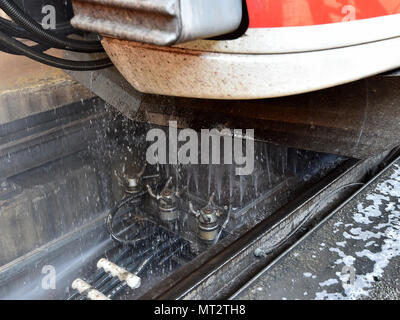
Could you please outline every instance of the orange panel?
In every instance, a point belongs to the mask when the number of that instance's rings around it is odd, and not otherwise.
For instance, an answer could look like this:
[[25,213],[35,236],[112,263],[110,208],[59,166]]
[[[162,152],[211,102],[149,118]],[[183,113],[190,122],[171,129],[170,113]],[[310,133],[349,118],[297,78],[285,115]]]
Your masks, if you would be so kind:
[[400,13],[400,0],[247,0],[251,28],[283,27],[292,26],[297,26],[316,25],[365,19],[382,16]]

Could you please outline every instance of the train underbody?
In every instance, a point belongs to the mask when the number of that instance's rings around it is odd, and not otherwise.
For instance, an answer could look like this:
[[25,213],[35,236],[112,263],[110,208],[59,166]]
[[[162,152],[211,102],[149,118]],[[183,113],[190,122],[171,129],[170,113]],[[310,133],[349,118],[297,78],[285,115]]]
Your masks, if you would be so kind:
[[[400,69],[400,1],[290,1],[224,0],[218,1],[74,0],[63,3],[39,1],[33,6],[22,1],[1,0],[0,43],[0,112],[0,299],[136,300],[151,299],[398,299],[400,295],[390,284],[398,279],[398,231],[399,167]],[[344,267],[355,273],[354,287],[342,285]],[[51,22],[51,7],[56,8],[56,31],[45,31],[44,25]],[[293,286],[285,280],[293,278]]]

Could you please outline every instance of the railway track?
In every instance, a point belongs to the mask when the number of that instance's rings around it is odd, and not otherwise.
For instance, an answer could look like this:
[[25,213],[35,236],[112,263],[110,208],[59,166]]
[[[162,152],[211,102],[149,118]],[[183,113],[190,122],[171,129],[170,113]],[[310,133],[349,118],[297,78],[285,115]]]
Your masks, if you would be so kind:
[[354,194],[341,203],[295,242],[266,264],[264,268],[235,292],[230,299],[335,299],[345,300],[368,299],[399,299],[400,295],[395,284],[399,276],[397,265],[399,260],[399,213],[396,207],[399,199],[398,185],[400,181],[400,158],[397,152],[392,161],[358,189]]

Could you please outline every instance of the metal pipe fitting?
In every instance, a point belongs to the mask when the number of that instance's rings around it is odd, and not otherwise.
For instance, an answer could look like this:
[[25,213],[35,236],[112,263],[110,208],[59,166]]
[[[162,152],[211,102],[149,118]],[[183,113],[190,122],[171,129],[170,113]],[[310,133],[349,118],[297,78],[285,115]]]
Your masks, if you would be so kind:
[[222,214],[215,205],[213,201],[214,201],[215,193],[213,193],[210,198],[206,206],[199,210],[195,210],[193,206],[192,202],[189,202],[189,211],[194,214],[197,219],[198,223],[198,235],[201,240],[208,243],[213,243],[218,236],[220,231],[219,218]]
[[177,197],[181,194],[178,192],[173,190],[170,186],[172,182],[172,177],[170,177],[164,187],[159,194],[155,194],[150,186],[151,185],[147,185],[147,189],[150,196],[158,201],[159,215],[160,213],[160,219],[165,222],[172,222],[177,220],[179,215],[177,208]]

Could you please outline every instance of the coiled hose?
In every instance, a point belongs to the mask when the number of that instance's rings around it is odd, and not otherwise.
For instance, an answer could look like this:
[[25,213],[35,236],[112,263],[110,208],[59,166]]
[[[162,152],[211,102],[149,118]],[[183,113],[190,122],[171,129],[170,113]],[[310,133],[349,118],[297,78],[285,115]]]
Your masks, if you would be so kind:
[[[129,272],[134,272],[134,274],[140,277],[145,273],[155,260],[161,257],[164,253],[182,242],[180,238],[176,238],[163,243],[155,250],[148,255],[147,254],[139,264],[135,263],[128,267],[127,270]],[[120,293],[128,286],[126,282],[122,282],[118,279],[114,279],[113,283],[110,283],[106,290],[102,291],[105,294],[111,290],[114,290],[107,296],[111,299],[115,297]]]
[[[109,58],[87,61],[77,61],[55,57],[44,53],[43,52],[53,47],[58,49],[62,49],[77,52],[91,53],[98,52],[104,52],[100,41],[92,41],[78,40],[67,38],[67,35],[78,32],[78,30],[74,29],[69,23],[61,29],[56,31],[50,30],[44,30],[41,25],[28,15],[17,5],[11,0],[0,0],[0,7],[14,22],[9,21],[0,17],[0,51],[17,55],[24,55],[34,60],[50,66],[66,70],[81,71],[92,71],[109,67],[113,65]],[[38,45],[29,46],[15,39],[17,38],[26,39],[36,42]]]
[[61,38],[53,31],[48,30],[44,30],[41,25],[28,15],[17,5],[11,0],[0,0],[0,7],[13,21],[17,23],[33,35],[43,40],[47,43],[52,45],[56,48],[79,52],[93,53],[94,52],[102,52],[103,50],[101,43],[98,41],[85,41],[66,38]]
[[98,60],[86,61],[76,61],[59,58],[37,51],[28,46],[1,32],[0,33],[0,46],[5,47],[20,54],[22,54],[36,61],[44,63],[51,66],[63,69],[73,70],[78,71],[89,71],[101,69],[106,68],[112,66],[112,62],[107,58]]
[[126,245],[135,245],[137,244],[137,240],[125,240],[119,237],[115,233],[113,229],[113,220],[120,210],[120,209],[129,204],[134,200],[140,198],[148,192],[146,191],[141,191],[141,192],[125,198],[123,199],[111,210],[106,219],[106,224],[107,230],[110,235],[112,239],[121,244]]

